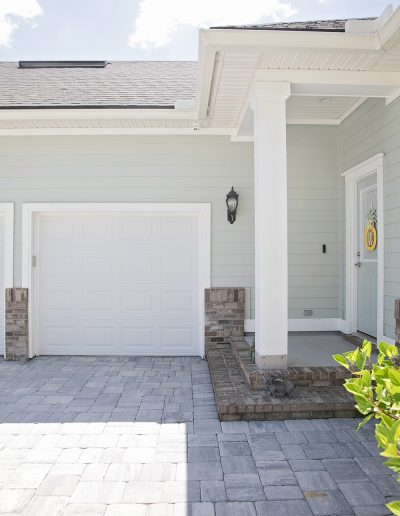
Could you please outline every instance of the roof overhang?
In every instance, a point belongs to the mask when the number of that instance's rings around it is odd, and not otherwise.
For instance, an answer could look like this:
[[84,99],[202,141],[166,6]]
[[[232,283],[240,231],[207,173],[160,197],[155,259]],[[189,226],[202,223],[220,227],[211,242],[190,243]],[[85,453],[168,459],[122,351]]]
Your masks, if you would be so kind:
[[[382,98],[388,103],[400,95],[400,8],[393,12],[389,7],[379,19],[360,21],[349,25],[345,32],[330,32],[275,30],[218,29],[200,31],[199,63],[200,69],[197,99],[197,113],[200,131],[206,128],[224,128],[235,139],[252,140],[252,116],[249,106],[255,82],[289,82],[291,87],[291,96],[288,101],[287,123],[338,124],[366,99],[371,97]],[[321,104],[328,98],[330,104]]]

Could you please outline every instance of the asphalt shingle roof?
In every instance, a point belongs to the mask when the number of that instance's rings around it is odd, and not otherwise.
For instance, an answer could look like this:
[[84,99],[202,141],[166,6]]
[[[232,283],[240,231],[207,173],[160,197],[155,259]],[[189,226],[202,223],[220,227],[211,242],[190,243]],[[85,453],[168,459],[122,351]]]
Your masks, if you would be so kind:
[[[275,23],[266,24],[244,25],[236,25],[212,27],[210,29],[230,29],[253,30],[268,30],[291,31],[306,31],[329,32],[345,32],[345,25],[348,19],[335,19],[333,20],[325,20],[305,21],[297,22]],[[356,18],[359,20],[371,20],[376,18]]]
[[197,62],[181,61],[141,61],[123,62],[110,62],[105,68],[49,68],[19,69],[18,63],[0,62],[0,109],[11,108],[108,108],[172,108],[176,100],[194,100],[196,83]]

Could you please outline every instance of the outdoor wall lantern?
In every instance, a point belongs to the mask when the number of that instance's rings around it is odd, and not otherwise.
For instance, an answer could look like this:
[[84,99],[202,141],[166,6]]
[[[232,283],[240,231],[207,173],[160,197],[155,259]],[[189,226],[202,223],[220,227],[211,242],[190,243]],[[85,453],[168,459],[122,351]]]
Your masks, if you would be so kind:
[[238,199],[239,195],[234,191],[233,186],[231,190],[226,196],[227,212],[227,218],[231,225],[235,222],[236,218],[236,213],[238,205]]

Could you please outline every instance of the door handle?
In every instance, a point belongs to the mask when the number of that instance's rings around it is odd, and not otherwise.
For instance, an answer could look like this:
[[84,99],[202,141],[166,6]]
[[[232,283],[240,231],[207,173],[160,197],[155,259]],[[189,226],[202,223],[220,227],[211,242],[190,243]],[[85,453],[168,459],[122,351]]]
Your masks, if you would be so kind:
[[362,264],[361,263],[359,260],[358,262],[353,265],[357,267],[360,268]]

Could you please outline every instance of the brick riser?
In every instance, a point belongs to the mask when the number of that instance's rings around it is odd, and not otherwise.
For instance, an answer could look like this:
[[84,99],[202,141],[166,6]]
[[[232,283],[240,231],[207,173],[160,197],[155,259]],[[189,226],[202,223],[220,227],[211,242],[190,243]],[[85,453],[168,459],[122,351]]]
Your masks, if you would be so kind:
[[354,398],[341,386],[311,387],[297,386],[291,398],[271,398],[267,392],[262,390],[251,390],[243,375],[229,343],[208,344],[206,351],[218,412],[221,421],[243,420],[273,420],[340,417],[352,417],[359,416],[354,407]]
[[[350,377],[349,372],[342,367],[330,366],[332,367],[290,367],[286,369],[277,369],[272,371],[281,378],[292,381],[296,386],[311,387],[318,387],[339,386],[343,385],[345,379]],[[231,345],[232,351],[247,382],[252,390],[261,390],[265,389],[266,379],[270,377],[271,371],[260,369],[252,360],[249,347],[246,341],[242,338],[232,339]]]

